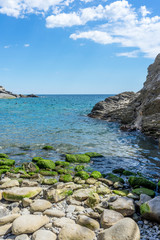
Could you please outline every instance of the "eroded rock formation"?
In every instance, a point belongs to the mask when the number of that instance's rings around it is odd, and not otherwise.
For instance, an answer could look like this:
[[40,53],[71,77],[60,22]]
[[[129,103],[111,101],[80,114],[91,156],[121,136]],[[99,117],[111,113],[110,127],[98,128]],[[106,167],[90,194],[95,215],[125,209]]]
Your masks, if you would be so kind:
[[0,99],[8,99],[21,98],[34,97],[38,97],[36,95],[32,94],[29,95],[15,94],[9,91],[5,90],[5,88],[1,86],[0,87]]
[[94,106],[91,112],[88,116],[93,118],[97,118],[110,121],[118,121],[121,125],[121,129],[134,130],[140,130],[145,134],[149,136],[153,136],[154,138],[159,139],[160,137],[160,53],[156,58],[153,64],[148,67],[148,73],[147,78],[142,89],[138,93],[130,92],[125,92],[112,97],[106,98],[105,100],[98,103]]

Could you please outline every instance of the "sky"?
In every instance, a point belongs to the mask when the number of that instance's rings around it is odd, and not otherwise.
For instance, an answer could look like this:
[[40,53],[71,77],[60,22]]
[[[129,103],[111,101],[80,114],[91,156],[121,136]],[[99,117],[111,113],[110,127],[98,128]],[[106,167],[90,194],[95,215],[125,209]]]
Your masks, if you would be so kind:
[[146,78],[147,72],[147,67],[151,64],[158,53],[160,53],[160,0],[52,0],[0,0],[0,85],[15,93],[56,94],[114,94],[126,91],[137,91],[141,89]]

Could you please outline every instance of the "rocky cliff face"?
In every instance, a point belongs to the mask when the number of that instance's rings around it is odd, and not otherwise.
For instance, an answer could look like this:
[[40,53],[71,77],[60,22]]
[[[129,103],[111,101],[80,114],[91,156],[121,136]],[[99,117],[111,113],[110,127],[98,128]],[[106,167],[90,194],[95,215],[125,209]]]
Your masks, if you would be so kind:
[[146,81],[142,89],[137,93],[129,92],[125,92],[112,97],[110,97],[101,102],[97,103],[94,107],[91,112],[88,116],[94,118],[99,118],[104,120],[113,121],[118,121],[121,125],[121,129],[132,130],[137,130],[135,129],[141,130],[145,135],[152,136],[157,139],[160,139],[160,53],[156,58],[154,63],[148,67],[148,73]]
[[0,87],[0,99],[10,99],[19,98],[23,97],[21,98],[30,97],[38,97],[36,95],[32,94],[28,95],[14,94],[12,92],[5,90],[5,88],[1,86]]

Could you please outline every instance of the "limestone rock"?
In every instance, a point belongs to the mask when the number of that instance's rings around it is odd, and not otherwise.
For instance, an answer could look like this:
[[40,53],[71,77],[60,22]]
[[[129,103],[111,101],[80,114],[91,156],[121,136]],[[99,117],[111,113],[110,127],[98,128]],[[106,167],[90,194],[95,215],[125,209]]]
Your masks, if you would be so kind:
[[56,209],[49,209],[45,211],[44,212],[43,214],[48,216],[51,217],[55,217],[60,218],[65,216],[65,213],[64,212],[59,210],[55,208]]
[[16,180],[11,180],[7,181],[0,186],[1,189],[11,188],[12,187],[18,187],[19,186],[19,182]]
[[32,199],[27,198],[23,198],[22,203],[24,208],[29,206],[32,202]]
[[38,187],[26,187],[18,188],[20,187],[16,187],[12,188],[8,190],[3,191],[3,197],[5,200],[12,201],[17,201],[22,200],[22,199],[27,197],[28,198],[32,198],[39,194],[42,190],[42,188]]
[[99,223],[95,220],[91,218],[84,215],[79,215],[76,221],[76,223],[80,225],[88,228],[94,231],[95,230],[99,229],[100,227]]
[[23,234],[18,236],[14,239],[17,240],[29,240],[29,238],[27,234]]
[[113,210],[111,210],[105,209],[102,214],[101,217],[100,224],[101,222],[101,227],[105,229],[109,228],[115,224],[120,220],[124,218],[122,214]]
[[44,190],[44,194],[43,194],[45,199],[46,199],[52,202],[56,203],[66,198],[67,195],[68,197],[67,192],[69,192],[65,189],[58,189],[50,188],[52,189]]
[[69,218],[63,217],[59,219],[57,219],[54,221],[53,222],[53,226],[56,227],[62,228],[63,227],[66,225],[71,224],[75,224],[74,220],[73,220]]
[[49,218],[46,216],[30,215],[24,215],[19,217],[15,220],[14,221],[12,227],[12,233],[16,235],[18,235],[26,233],[32,233],[36,231],[43,226],[48,223],[49,223]]
[[81,226],[77,224],[67,224],[69,225],[65,225],[61,230],[58,236],[58,240],[92,240],[96,237],[95,236],[94,232],[87,228]]
[[140,206],[140,210],[143,217],[147,219],[157,221],[159,224],[160,222],[160,196],[155,197],[154,199],[150,199],[152,200],[146,202]]
[[56,234],[55,234],[52,232],[48,230],[40,230],[36,231],[33,235],[32,240],[56,240],[57,237]]
[[116,201],[109,203],[109,208],[112,210],[114,210],[120,213],[124,216],[130,216],[134,214],[135,212],[135,207],[133,199],[132,199],[125,197],[121,197],[116,200]]
[[0,225],[5,225],[5,224],[13,222],[13,221],[21,215],[17,214],[11,214],[13,215],[8,215],[1,218],[0,219]]
[[89,196],[92,191],[93,193],[93,190],[88,188],[86,189],[80,189],[76,191],[75,190],[72,197],[79,201],[83,201],[86,200]]
[[0,226],[0,236],[2,236],[10,232],[11,232],[11,230],[12,224],[10,223],[2,226]]
[[125,218],[119,221],[113,226],[108,229],[105,230],[98,235],[98,240],[133,240],[140,240],[140,233],[139,228],[135,221],[130,218]]
[[31,202],[30,208],[31,212],[42,212],[46,210],[47,209],[51,208],[52,206],[52,205],[49,201],[42,199],[37,199],[39,200],[35,200],[32,204]]

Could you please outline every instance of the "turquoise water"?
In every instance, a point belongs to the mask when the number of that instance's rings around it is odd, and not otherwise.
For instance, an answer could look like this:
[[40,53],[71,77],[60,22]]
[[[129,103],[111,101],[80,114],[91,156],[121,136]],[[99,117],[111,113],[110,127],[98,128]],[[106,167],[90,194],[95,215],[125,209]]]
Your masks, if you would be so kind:
[[[55,160],[64,159],[63,153],[82,153],[88,151],[95,151],[104,155],[104,158],[100,159],[93,159],[91,166],[94,169],[100,170],[104,173],[110,172],[113,168],[121,167],[132,170],[141,172],[149,176],[158,177],[160,172],[160,152],[155,142],[139,133],[135,132],[121,132],[118,124],[90,118],[87,115],[98,101],[104,100],[108,95],[45,95],[38,98],[4,100],[0,100],[0,152],[9,153],[11,157],[15,159],[18,163],[31,160],[32,157],[37,156],[41,156]],[[51,145],[54,147],[54,151],[47,152],[40,149],[45,145]]]

